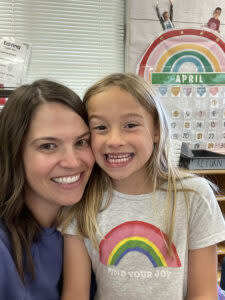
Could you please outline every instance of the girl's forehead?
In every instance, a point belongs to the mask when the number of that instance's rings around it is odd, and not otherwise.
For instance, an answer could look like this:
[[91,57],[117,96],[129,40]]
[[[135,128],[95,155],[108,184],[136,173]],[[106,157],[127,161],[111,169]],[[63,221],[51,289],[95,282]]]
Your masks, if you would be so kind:
[[152,115],[155,110],[155,106],[150,100],[146,99],[140,95],[133,96],[130,92],[117,86],[113,86],[108,89],[95,94],[90,97],[87,103],[87,107],[88,115],[92,114],[96,112],[101,112],[99,111],[110,113],[110,110],[114,109],[120,113],[122,110],[126,109],[127,111],[131,110],[135,110],[146,111]]
[[97,98],[97,97],[92,99],[88,105],[88,109],[89,121],[95,119],[101,118],[106,119],[121,119],[121,120],[125,118],[142,118],[142,116],[147,115],[152,115],[146,108],[137,101],[131,97],[128,96],[123,98],[117,97],[116,97],[109,99],[110,98],[105,99],[104,97]]
[[96,106],[100,107],[107,106],[113,106],[114,103],[121,104],[130,103],[138,105],[140,104],[138,100],[129,92],[116,86],[115,86],[108,88],[90,97],[88,103],[87,108],[88,110]]

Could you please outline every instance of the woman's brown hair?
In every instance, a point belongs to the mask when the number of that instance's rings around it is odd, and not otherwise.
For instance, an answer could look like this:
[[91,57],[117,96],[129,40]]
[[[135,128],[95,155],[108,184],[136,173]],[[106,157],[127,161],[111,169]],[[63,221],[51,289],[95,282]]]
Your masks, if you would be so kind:
[[61,84],[51,81],[42,79],[28,85],[24,85],[19,87],[13,91],[0,114],[0,179],[1,183],[0,204],[0,221],[2,226],[7,232],[12,243],[13,255],[16,267],[23,283],[25,272],[30,272],[34,279],[35,272],[32,258],[30,250],[31,245],[37,238],[42,229],[38,222],[24,203],[24,185],[26,181],[22,157],[23,149],[23,142],[30,125],[32,121],[32,117],[38,107],[47,102],[56,102],[69,107],[75,112],[87,123],[87,116],[85,107],[78,95],[68,88]]

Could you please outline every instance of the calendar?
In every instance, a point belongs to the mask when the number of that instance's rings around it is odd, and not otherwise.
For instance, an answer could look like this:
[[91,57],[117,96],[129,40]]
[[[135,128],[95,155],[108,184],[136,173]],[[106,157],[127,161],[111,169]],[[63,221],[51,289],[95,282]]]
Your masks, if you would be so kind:
[[186,29],[167,30],[157,37],[148,47],[138,64],[136,72],[147,81],[151,83],[156,94],[167,112],[171,131],[171,138],[177,140],[186,142],[193,149],[205,149],[225,153],[225,43],[216,32],[206,29]]

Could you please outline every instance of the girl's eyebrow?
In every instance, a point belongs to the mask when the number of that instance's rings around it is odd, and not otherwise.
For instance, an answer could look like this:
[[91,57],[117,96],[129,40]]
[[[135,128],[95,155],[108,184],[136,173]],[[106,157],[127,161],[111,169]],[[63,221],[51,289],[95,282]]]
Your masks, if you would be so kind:
[[[143,116],[141,114],[135,113],[127,113],[123,115],[122,114],[122,118],[129,117],[134,117],[138,118],[143,119]],[[95,114],[94,114],[89,117],[89,121],[94,118],[99,119],[104,119],[104,116],[99,115]]]
[[[55,137],[51,137],[45,136],[47,137],[40,137],[32,141],[32,144],[37,142],[40,141],[46,140],[47,141],[57,141],[61,140]],[[90,135],[90,131],[87,131],[82,134],[76,137],[76,141],[78,139],[80,139],[88,135]]]
[[129,113],[125,114],[121,117],[135,117],[143,119],[143,116],[141,114],[135,113]]
[[96,118],[97,119],[103,118],[101,116],[94,114],[95,115],[91,115],[89,118],[89,121],[92,119]]

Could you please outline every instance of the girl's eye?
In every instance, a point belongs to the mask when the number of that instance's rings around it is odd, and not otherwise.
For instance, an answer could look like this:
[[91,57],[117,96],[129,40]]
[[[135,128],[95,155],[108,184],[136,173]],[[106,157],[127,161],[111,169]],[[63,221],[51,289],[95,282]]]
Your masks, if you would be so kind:
[[139,125],[135,123],[129,123],[125,125],[125,128],[133,128]]
[[52,143],[47,143],[40,145],[40,149],[48,150],[52,150],[55,149],[56,145]]
[[100,125],[98,126],[94,126],[93,129],[96,130],[105,130],[106,128],[106,126],[104,125]]
[[78,140],[76,143],[76,146],[81,147],[89,146],[90,144],[90,139],[80,139],[82,140]]

